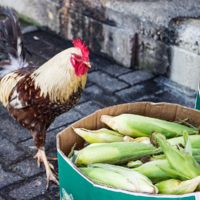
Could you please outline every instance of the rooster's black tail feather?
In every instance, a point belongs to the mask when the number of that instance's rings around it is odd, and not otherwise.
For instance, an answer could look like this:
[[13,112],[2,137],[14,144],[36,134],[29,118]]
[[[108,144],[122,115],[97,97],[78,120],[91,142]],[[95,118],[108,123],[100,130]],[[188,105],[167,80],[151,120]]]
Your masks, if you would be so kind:
[[11,8],[0,7],[0,16],[5,16],[5,19],[0,21],[0,79],[5,75],[10,72],[26,66],[29,64],[27,62],[26,64],[25,54],[25,50],[22,39],[22,36],[20,24],[15,10]]

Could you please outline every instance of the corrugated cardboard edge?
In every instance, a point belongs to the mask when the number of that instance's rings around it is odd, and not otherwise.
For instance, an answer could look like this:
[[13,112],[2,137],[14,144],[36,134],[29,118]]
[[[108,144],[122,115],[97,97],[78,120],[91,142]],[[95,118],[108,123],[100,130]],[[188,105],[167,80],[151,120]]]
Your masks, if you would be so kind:
[[[178,198],[194,196],[196,200],[200,200],[200,192],[191,193],[183,195],[158,195],[160,194],[155,195],[140,193],[136,193],[118,189],[108,187],[97,184],[92,181],[81,172],[66,156],[69,152],[71,147],[66,149],[69,150],[64,152],[61,149],[61,135],[65,133],[69,135],[67,143],[68,145],[72,140],[77,142],[77,146],[76,149],[80,149],[83,148],[84,140],[79,136],[73,132],[71,126],[76,127],[83,127],[87,129],[93,129],[94,126],[98,129],[106,126],[100,122],[100,116],[104,114],[108,114],[113,116],[121,114],[125,109],[125,113],[132,113],[151,117],[164,119],[170,121],[174,121],[178,118],[182,119],[189,118],[197,125],[200,125],[200,112],[194,109],[190,109],[176,104],[162,103],[140,102],[142,103],[125,104],[114,106],[99,110],[92,114],[78,121],[67,128],[61,132],[57,134],[56,138],[57,142],[57,151],[70,166],[85,179],[89,182],[95,187],[102,188],[108,190],[129,194],[136,196],[143,196],[147,197],[149,196],[153,197],[172,198]],[[90,121],[92,124],[86,125],[86,121]],[[75,143],[73,142],[71,146]],[[82,124],[82,126],[79,125]]]

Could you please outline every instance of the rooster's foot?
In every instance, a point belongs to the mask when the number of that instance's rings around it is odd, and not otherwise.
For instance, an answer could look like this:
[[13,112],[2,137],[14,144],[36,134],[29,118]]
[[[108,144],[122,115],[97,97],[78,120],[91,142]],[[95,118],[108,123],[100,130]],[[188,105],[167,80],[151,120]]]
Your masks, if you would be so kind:
[[47,158],[44,150],[39,149],[37,154],[33,157],[36,158],[37,158],[38,167],[40,167],[40,163],[43,162],[44,162],[44,164],[46,169],[47,181],[46,190],[49,186],[49,183],[51,180],[55,182],[58,186],[59,185],[58,178],[58,176],[54,174],[51,170],[51,169],[55,169],[54,168],[52,164],[47,161],[50,160],[57,160],[57,158]]

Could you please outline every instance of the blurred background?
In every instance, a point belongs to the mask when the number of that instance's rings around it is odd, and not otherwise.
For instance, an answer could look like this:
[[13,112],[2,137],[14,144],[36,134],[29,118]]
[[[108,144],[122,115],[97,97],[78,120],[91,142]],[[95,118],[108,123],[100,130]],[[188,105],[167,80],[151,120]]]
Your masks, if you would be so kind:
[[0,0],[0,4],[14,7],[18,11],[21,18],[35,25],[47,27],[63,37],[70,40],[74,37],[78,36],[85,40],[91,49],[97,53],[105,54],[126,67],[140,68],[149,70],[156,75],[163,75],[172,81],[185,87],[184,91],[190,95],[194,95],[193,91],[198,89],[198,81],[200,73],[199,43],[200,35],[200,23],[199,19],[200,13],[200,0],[194,0],[134,0],[123,1],[117,0],[14,0]]

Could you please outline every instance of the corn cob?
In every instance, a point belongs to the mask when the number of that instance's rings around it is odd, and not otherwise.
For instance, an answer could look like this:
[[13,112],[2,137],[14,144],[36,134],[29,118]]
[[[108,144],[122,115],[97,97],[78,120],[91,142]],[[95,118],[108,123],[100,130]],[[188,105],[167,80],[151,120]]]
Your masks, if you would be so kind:
[[132,168],[138,167],[144,164],[139,160],[135,161],[131,161],[127,163],[127,167]]
[[151,157],[150,161],[161,160],[166,160],[166,158],[164,154],[160,154],[162,155],[155,155]]
[[[138,172],[122,167],[112,165],[104,164],[96,164],[88,166],[93,168],[88,168],[91,169],[87,171],[87,168],[81,168],[81,171],[94,181],[94,182],[113,187],[121,189],[123,189],[135,192],[142,192],[155,194],[158,193],[158,190],[152,183],[148,178]],[[86,172],[90,171],[89,172],[89,173]]]
[[186,127],[186,126],[175,123],[162,120],[153,118],[147,117],[131,114],[124,114],[117,116],[113,117],[106,115],[102,115],[101,120],[103,122],[109,126],[109,127],[118,132],[124,135],[127,135],[133,137],[146,137],[150,136],[151,132],[154,130],[161,132],[168,138],[171,138],[181,136],[185,130],[190,134],[197,134],[198,130],[195,128]]
[[[87,166],[88,164],[97,163],[121,164],[125,164],[131,161],[137,160],[144,156],[161,153],[162,149],[160,148],[156,149],[153,145],[141,144],[143,143],[127,142],[129,143],[123,142],[117,142],[113,143],[100,143],[92,144],[83,149],[78,155],[76,160],[75,163],[77,166]],[[169,139],[170,144],[174,145],[180,143],[184,143],[183,137],[179,137],[177,138]],[[192,135],[190,137],[192,145],[196,146],[198,141],[200,141],[200,135]]]
[[134,139],[134,138],[128,136],[124,136],[123,140],[125,141],[123,142],[136,142],[146,144],[151,144],[150,139],[149,137],[139,137]]
[[152,145],[148,145],[140,143],[134,143],[116,142],[114,143],[104,143],[93,146],[90,146],[90,145],[83,150],[81,151],[76,160],[75,163],[78,166],[87,166],[88,164],[97,163],[121,164],[127,163],[129,161],[133,160],[137,160],[142,157],[148,155],[150,155],[154,153],[160,153],[162,149],[157,149]]
[[[160,169],[160,167],[165,166],[163,167],[171,168],[171,167],[168,162],[165,156],[166,155],[160,154],[162,155],[157,155],[153,156],[149,159],[147,160],[149,161],[139,166],[138,167],[133,165],[133,166],[130,167],[134,167],[134,170],[139,172],[146,176],[154,183],[156,183],[163,180],[167,180],[171,178],[170,176],[165,173],[165,172]],[[200,155],[195,155],[194,153],[193,157],[196,161],[200,161]],[[130,166],[132,162],[137,164],[137,162],[142,162],[138,160],[139,161],[131,161],[128,163],[129,165]],[[196,151],[193,152],[196,153]]]
[[99,130],[94,131],[85,129],[83,128],[73,128],[75,132],[79,135],[86,141],[91,144],[94,143],[102,143],[119,142],[123,142],[123,138],[124,136],[114,131],[110,130],[104,128]]
[[[158,165],[158,167],[173,178],[182,180],[191,179],[196,178],[194,177],[200,176],[200,166],[197,162],[187,151],[183,149],[179,146],[179,151],[177,148],[170,145],[162,134],[158,133],[154,132],[156,133],[153,133],[154,138],[156,139],[163,151],[167,159],[170,166],[170,168],[161,166]],[[185,138],[189,140],[185,143],[189,142],[190,143],[189,137],[186,136]],[[186,146],[191,146],[193,146],[189,144],[189,145],[186,144]],[[183,134],[187,135],[187,131]]]
[[169,180],[160,182],[155,185],[159,190],[159,194],[172,194],[177,195],[189,193],[194,192],[194,191],[200,183],[200,176],[198,176],[193,179],[185,181],[182,181],[174,179]]
[[133,169],[138,172],[139,172],[147,177],[154,183],[156,183],[163,180],[167,180],[171,178],[171,177],[161,170],[158,166],[158,165],[161,166],[169,167],[170,169],[170,166],[167,160],[166,159],[164,160],[157,160],[148,162],[136,168]]

